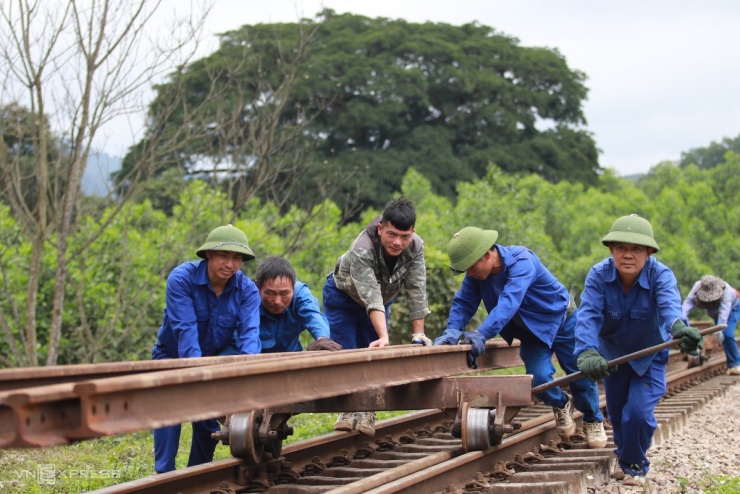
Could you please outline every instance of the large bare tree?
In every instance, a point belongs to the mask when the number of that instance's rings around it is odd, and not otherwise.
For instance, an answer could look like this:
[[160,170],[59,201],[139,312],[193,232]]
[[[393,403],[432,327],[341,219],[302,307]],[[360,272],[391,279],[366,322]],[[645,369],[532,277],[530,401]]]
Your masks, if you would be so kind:
[[[10,324],[19,324],[18,341],[10,342],[18,365],[40,365],[37,319],[42,272],[53,272],[52,321],[44,321],[48,334],[45,364],[54,365],[58,360],[65,302],[65,287],[70,260],[81,255],[106,227],[106,222],[71,247],[70,238],[80,231],[77,222],[82,214],[81,180],[91,154],[104,136],[105,126],[113,120],[142,111],[146,106],[147,91],[167,73],[186,65],[197,48],[203,21],[208,11],[207,4],[164,25],[156,22],[162,0],[37,0],[7,0],[0,3],[0,123],[4,137],[0,142],[0,198],[8,204],[32,247],[27,259],[28,285],[24,307],[4,315],[0,306],[0,327],[7,338],[12,335]],[[151,153],[142,152],[126,176],[128,187],[115,200],[122,206],[152,172]],[[180,145],[187,137],[185,129],[149,142],[150,149]],[[44,250],[51,247],[55,261],[44,264]]]

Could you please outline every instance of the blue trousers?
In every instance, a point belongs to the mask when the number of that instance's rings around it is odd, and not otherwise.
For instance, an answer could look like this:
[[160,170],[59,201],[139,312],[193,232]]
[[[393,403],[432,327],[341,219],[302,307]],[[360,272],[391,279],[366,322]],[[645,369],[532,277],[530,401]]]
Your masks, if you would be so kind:
[[[154,429],[153,431],[155,466],[155,471],[162,473],[175,470],[175,459],[178,451],[181,428],[181,424]],[[187,467],[207,463],[212,461],[218,441],[211,438],[211,434],[220,430],[220,426],[216,418],[192,423],[193,431],[190,454]],[[168,358],[155,349],[151,352],[153,360]]]
[[613,435],[616,446],[615,452],[622,470],[625,474],[645,476],[648,472],[650,463],[646,455],[651,443],[657,424],[654,414],[655,408],[666,391],[666,379],[665,375],[668,352],[667,349],[657,354],[646,371],[642,376],[638,375],[629,364],[622,365],[603,381],[606,395],[607,410],[613,429]]
[[[378,336],[367,313],[366,308],[352,299],[347,293],[337,288],[334,282],[333,274],[330,274],[323,289],[323,309],[329,323],[331,339],[340,344],[345,349],[367,348],[373,341],[377,340]],[[385,305],[386,323],[388,320],[392,301]]]
[[[735,332],[740,316],[740,303],[735,308],[731,310],[727,323],[727,327],[721,332],[722,338],[722,343],[726,356],[728,369],[729,368],[740,366],[740,352],[735,337]],[[717,319],[713,320],[717,325]]]
[[[551,347],[528,331],[517,328],[511,333],[520,340],[520,356],[525,365],[526,373],[533,375],[533,385],[536,386],[550,382],[556,370],[552,362],[552,355],[555,354],[562,369],[568,374],[578,372],[577,360],[574,354],[575,342],[575,328],[577,320],[577,311],[564,321],[559,330]],[[570,389],[573,395],[574,406],[583,413],[583,422],[604,421],[599,405],[599,394],[597,384],[585,378],[569,383]],[[536,396],[546,404],[552,406],[564,407],[567,401],[567,396],[561,388],[557,387],[548,390]]]
[[[211,438],[211,433],[221,430],[217,419],[209,419],[192,423],[193,432],[189,459],[187,465],[188,467],[205,463],[212,462],[217,442]],[[175,460],[178,450],[181,428],[180,424],[153,430],[154,442],[155,470],[160,473],[175,470]]]

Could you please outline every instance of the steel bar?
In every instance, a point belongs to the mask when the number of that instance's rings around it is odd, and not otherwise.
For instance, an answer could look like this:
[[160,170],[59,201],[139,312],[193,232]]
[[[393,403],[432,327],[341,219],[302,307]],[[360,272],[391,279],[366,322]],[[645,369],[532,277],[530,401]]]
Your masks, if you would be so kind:
[[[681,344],[681,339],[673,339],[663,343],[614,359],[608,362],[608,366],[612,367],[624,364],[628,362],[657,352],[670,347]],[[582,371],[577,372],[538,386],[532,389],[532,394],[535,395],[555,387],[561,386],[576,380],[587,377]],[[706,336],[724,329],[728,326],[722,323],[699,331],[702,336]]]
[[[212,365],[196,368],[177,369],[86,381],[74,384],[70,394],[69,387],[45,396],[48,386],[10,392],[0,400],[0,416],[14,424],[13,430],[4,429],[0,438],[2,447],[36,447],[160,427],[188,421],[217,417],[242,411],[268,408],[444,377],[472,372],[467,366],[465,354],[471,349],[470,345],[424,347],[412,345],[335,352],[306,352],[253,362]],[[510,367],[519,364],[518,345],[508,347],[504,341],[490,341],[485,358],[479,359],[480,370]],[[417,408],[412,402],[405,409]]]
[[27,367],[7,369],[0,369],[0,393],[13,390],[40,386],[127,375],[156,371],[232,363],[246,363],[277,358],[282,354],[258,354],[254,355],[235,355],[231,356],[154,360],[66,365],[39,367]]
[[342,411],[360,411],[369,410],[374,411],[440,408],[445,409],[458,408],[462,402],[468,402],[470,407],[489,408],[496,408],[500,394],[503,403],[508,407],[521,407],[533,405],[531,393],[532,375],[517,375],[515,376],[466,376],[450,377],[364,391],[360,391],[340,396],[270,408],[271,413],[322,413]]

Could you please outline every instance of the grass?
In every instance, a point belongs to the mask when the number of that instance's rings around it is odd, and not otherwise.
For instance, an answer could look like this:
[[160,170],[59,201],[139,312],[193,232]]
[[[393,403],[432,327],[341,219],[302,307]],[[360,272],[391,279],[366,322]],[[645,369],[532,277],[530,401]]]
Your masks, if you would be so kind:
[[[150,431],[141,431],[136,433],[81,442],[70,445],[39,449],[0,450],[0,491],[4,494],[46,494],[51,492],[62,494],[76,494],[142,478],[153,474],[153,439]],[[294,429],[294,435],[289,437],[286,444],[332,432],[336,414],[317,414],[298,414],[289,420]],[[189,424],[183,424],[176,464],[177,469],[186,467],[192,435],[192,429]],[[230,448],[219,443],[214,454],[214,460],[231,458]],[[400,415],[407,412],[377,412],[378,420]]]

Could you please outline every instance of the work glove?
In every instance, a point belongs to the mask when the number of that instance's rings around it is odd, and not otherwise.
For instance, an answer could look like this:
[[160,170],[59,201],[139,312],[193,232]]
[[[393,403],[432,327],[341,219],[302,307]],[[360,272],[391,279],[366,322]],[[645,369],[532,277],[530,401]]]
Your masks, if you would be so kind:
[[343,350],[342,346],[329,338],[325,337],[321,337],[307,347],[307,351],[319,351],[323,350],[328,351],[336,351]]
[[594,349],[590,349],[582,352],[577,359],[577,368],[592,381],[597,381],[610,375],[610,372],[616,371],[617,367],[615,366],[610,368],[606,359],[600,355],[598,351]]
[[459,339],[462,334],[462,331],[454,329],[448,328],[443,332],[443,334],[434,340],[434,345],[456,345]]
[[472,349],[467,353],[467,363],[470,368],[477,369],[478,365],[476,359],[479,356],[485,354],[485,345],[486,339],[484,335],[476,331],[464,332],[458,344],[468,344],[472,345]]
[[411,343],[414,344],[419,344],[423,346],[432,346],[433,344],[432,340],[429,338],[423,333],[413,333],[412,336]]
[[703,348],[703,338],[698,329],[686,325],[681,319],[677,318],[672,325],[671,328],[672,335],[674,339],[681,339],[680,348],[689,355],[696,356],[699,354],[699,349]]

